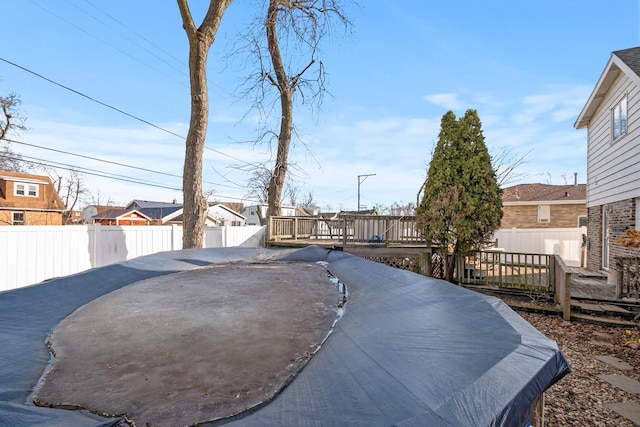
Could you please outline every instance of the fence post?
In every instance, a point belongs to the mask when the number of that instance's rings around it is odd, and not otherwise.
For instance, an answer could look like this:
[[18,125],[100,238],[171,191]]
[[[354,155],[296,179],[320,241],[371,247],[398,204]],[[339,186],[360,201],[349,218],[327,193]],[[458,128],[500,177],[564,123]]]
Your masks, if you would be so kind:
[[178,235],[178,227],[180,227],[176,224],[172,224],[171,227],[171,250],[176,250],[180,249],[177,244],[179,240]]
[[101,223],[93,223],[93,247],[91,248],[92,252],[90,256],[91,262],[91,267],[94,268],[99,266],[98,259],[98,249],[102,246],[99,241],[101,238]]

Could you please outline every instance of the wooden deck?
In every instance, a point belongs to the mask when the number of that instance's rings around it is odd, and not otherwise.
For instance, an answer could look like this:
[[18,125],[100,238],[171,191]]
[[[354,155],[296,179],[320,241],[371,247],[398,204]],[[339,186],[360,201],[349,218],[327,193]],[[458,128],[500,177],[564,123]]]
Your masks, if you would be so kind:
[[297,248],[310,246],[314,245],[330,249],[342,251],[365,257],[417,257],[423,254],[431,254],[431,249],[425,245],[405,244],[391,244],[383,245],[364,243],[351,243],[345,244],[341,241],[324,239],[285,239],[287,240],[269,241],[265,242],[267,246]]

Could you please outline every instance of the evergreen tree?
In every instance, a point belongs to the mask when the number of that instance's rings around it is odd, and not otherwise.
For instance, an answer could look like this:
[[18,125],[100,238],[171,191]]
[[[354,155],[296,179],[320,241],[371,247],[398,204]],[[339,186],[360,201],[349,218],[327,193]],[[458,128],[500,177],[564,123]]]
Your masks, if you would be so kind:
[[469,109],[459,121],[451,110],[442,117],[438,142],[435,148],[424,187],[424,196],[416,212],[418,223],[426,239],[441,251],[443,256],[446,280],[453,281],[455,256],[466,254],[481,247],[499,226],[502,218],[502,206],[501,193],[484,139],[477,111]]

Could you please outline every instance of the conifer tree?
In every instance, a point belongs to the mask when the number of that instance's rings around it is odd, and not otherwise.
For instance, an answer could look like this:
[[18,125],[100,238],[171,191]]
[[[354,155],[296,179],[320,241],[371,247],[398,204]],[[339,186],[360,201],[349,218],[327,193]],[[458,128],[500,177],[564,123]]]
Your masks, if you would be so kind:
[[487,242],[499,225],[502,218],[502,206],[501,193],[484,139],[477,111],[470,109],[458,120],[453,112],[449,111],[442,117],[439,138],[433,154],[424,188],[423,198],[416,212],[418,223],[425,238],[441,251],[444,260],[445,278],[452,282],[456,257],[478,249]]

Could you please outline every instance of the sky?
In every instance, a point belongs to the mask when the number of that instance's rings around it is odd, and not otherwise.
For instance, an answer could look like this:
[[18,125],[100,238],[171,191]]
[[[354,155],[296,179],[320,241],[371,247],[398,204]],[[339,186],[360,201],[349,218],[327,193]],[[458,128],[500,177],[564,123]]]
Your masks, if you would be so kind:
[[[576,173],[580,183],[586,182],[586,131],[574,129],[575,122],[613,51],[640,45],[639,0],[604,1],[588,0],[483,1],[361,0],[355,5],[346,1],[344,11],[353,24],[350,34],[336,29],[324,42],[319,57],[327,73],[327,94],[318,108],[297,104],[293,113],[299,140],[290,152],[292,185],[302,198],[310,194],[322,211],[356,210],[360,193],[360,208],[415,202],[426,175],[442,117],[450,109],[460,118],[468,108],[478,110],[487,147],[494,158],[505,152],[512,161],[524,158],[511,185],[522,183],[572,184]],[[180,202],[185,138],[189,127],[190,97],[187,57],[188,42],[175,1],[139,0],[23,0],[2,2],[4,42],[0,48],[0,95],[18,94],[27,131],[11,134],[12,150],[32,160],[79,171],[92,197],[85,202],[125,204],[134,199]],[[246,197],[250,166],[273,160],[276,147],[254,143],[261,127],[251,100],[238,89],[253,69],[237,52],[242,35],[261,15],[260,0],[235,0],[225,13],[208,58],[210,112],[203,165],[203,185],[210,201],[257,202]],[[195,23],[200,24],[208,3],[204,0],[190,0]]]

